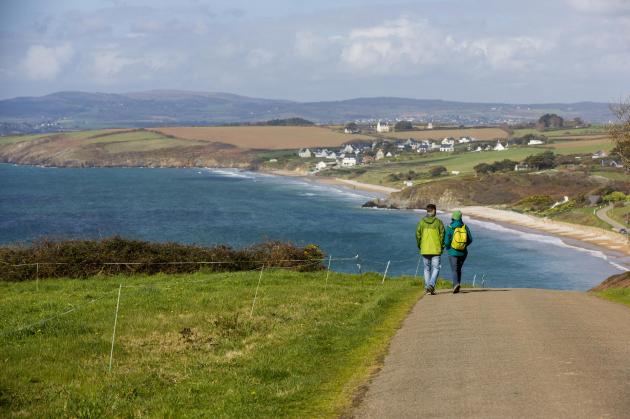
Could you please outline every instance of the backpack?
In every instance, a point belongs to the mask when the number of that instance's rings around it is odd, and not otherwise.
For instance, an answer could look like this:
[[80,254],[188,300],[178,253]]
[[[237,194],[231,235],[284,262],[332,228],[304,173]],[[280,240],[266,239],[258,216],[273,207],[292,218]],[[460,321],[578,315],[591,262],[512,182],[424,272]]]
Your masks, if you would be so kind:
[[454,229],[453,234],[451,245],[452,249],[461,251],[465,249],[467,244],[468,238],[466,227],[467,226],[463,225]]

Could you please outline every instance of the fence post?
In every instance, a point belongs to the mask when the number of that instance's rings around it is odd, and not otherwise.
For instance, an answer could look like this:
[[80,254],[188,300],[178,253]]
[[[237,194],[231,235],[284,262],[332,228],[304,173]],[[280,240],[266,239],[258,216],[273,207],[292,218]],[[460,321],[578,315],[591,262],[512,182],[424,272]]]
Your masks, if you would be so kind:
[[111,373],[112,369],[113,355],[115,339],[117,323],[117,321],[119,310],[120,299],[122,287],[122,282],[119,287],[117,302],[115,316],[115,320],[113,330],[112,340],[111,347],[109,365],[109,372]]
[[258,282],[253,301],[252,306],[250,313],[250,319],[253,315],[253,313],[256,300],[258,291],[261,281],[263,273],[264,268],[264,264],[261,268],[261,269]]
[[476,273],[473,278],[473,280],[472,287],[475,288],[476,277],[477,275]]
[[383,285],[384,283],[388,270],[391,261],[389,260],[388,260],[385,271],[383,276],[382,283]]
[[330,272],[330,268],[332,259],[332,255],[329,255],[329,259],[327,269],[327,273],[325,283],[326,287],[328,282]]
[[422,255],[420,255],[418,259],[417,265],[414,276],[414,279],[416,279],[418,274],[420,264],[422,259]]

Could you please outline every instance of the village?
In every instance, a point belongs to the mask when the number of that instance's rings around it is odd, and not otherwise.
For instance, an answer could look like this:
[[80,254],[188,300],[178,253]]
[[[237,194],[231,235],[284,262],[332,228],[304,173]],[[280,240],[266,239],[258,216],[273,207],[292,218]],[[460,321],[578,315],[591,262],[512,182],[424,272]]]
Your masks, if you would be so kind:
[[[509,149],[508,141],[499,139],[495,141],[481,140],[471,136],[462,136],[458,138],[446,137],[441,140],[419,140],[412,137],[405,139],[375,138],[372,142],[357,140],[348,142],[338,149],[320,148],[314,149],[307,148],[298,150],[298,156],[303,159],[321,159],[315,163],[313,173],[332,168],[349,168],[364,165],[369,165],[377,161],[388,158],[395,158],[404,153],[428,153],[439,152],[443,153],[466,152],[501,151]],[[389,123],[378,121],[374,130],[377,134],[388,133],[394,129]],[[352,122],[343,129],[346,134],[356,134],[360,132]],[[542,145],[545,141],[534,139],[529,141],[526,145]],[[433,123],[428,123],[425,129],[429,130],[433,129]],[[436,131],[436,138],[440,132]]]

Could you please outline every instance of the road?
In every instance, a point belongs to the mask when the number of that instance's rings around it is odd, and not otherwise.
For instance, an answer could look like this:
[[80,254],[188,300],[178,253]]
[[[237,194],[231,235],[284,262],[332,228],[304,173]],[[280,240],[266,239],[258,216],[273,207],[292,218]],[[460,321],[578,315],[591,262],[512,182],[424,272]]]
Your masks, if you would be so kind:
[[410,418],[414,417],[449,418],[630,418],[630,308],[585,293],[543,290],[513,289],[472,289],[456,295],[444,292],[425,297],[418,302],[393,340],[381,371],[375,375],[353,413],[357,418]]
[[596,212],[597,217],[614,227],[615,230],[618,231],[623,228],[623,229],[627,229],[627,227],[614,220],[607,215],[607,212],[613,208],[613,207],[614,206],[610,205],[600,209]]

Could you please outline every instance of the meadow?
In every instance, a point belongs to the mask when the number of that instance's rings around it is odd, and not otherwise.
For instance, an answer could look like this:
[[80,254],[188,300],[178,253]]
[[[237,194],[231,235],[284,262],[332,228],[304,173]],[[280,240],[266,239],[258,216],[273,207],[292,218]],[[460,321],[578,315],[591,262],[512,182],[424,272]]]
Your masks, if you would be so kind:
[[[387,279],[383,284],[381,274],[350,275],[331,272],[302,273],[280,270],[257,271],[229,273],[201,273],[175,275],[94,277],[82,280],[57,279],[0,284],[0,416],[129,417],[133,416],[170,417],[337,417],[350,407],[357,390],[376,368],[391,338],[412,306],[423,294],[419,282],[411,277]],[[119,291],[120,296],[113,353],[111,347]]]

